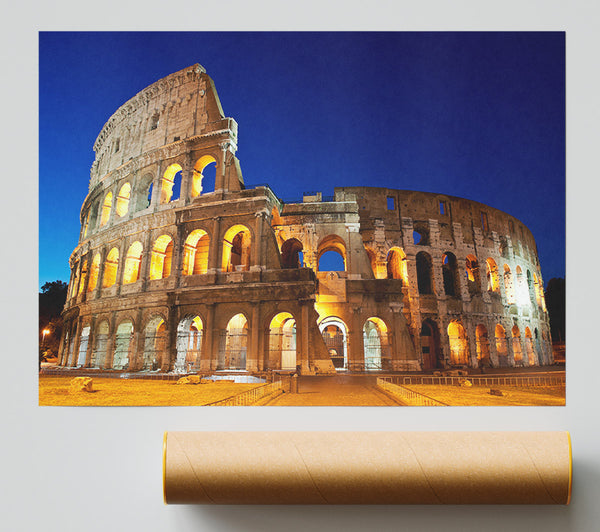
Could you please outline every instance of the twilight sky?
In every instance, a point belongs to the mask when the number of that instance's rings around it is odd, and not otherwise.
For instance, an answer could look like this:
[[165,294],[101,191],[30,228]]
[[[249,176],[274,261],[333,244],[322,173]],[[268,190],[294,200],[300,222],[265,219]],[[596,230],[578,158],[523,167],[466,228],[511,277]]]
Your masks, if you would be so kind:
[[224,32],[182,33],[43,32],[39,34],[39,225],[39,285],[58,279],[69,281],[68,258],[78,242],[80,208],[88,191],[89,171],[94,158],[92,146],[101,128],[118,107],[154,81],[197,62],[204,66],[215,83],[225,114],[239,122],[238,156],[247,188],[267,182],[281,199],[300,199],[303,191],[318,190],[330,196],[335,186],[376,186],[443,193],[479,201],[517,217],[532,231],[537,243],[544,282],[565,274],[565,33],[228,33]]

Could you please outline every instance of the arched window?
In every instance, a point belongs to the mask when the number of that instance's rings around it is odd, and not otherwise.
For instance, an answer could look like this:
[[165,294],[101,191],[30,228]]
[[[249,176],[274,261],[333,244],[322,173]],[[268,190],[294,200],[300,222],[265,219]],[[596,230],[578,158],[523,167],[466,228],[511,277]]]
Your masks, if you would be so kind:
[[224,236],[223,243],[223,253],[222,270],[225,272],[242,271],[248,271],[250,264],[251,240],[251,235],[249,230],[246,226],[238,224],[233,226],[228,229]]
[[513,304],[516,302],[514,286],[512,273],[510,268],[506,263],[504,266],[504,279],[506,298],[508,304]]
[[336,235],[329,235],[322,239],[317,248],[317,257],[318,271],[346,271],[346,246],[344,240],[340,237]]
[[79,285],[78,293],[79,295],[83,293],[88,271],[88,263],[87,259],[81,262],[81,275]]
[[120,370],[127,369],[129,365],[129,357],[134,330],[133,323],[129,320],[127,320],[118,325],[115,340],[115,347],[112,368]]
[[482,363],[487,366],[491,366],[490,357],[490,349],[487,329],[484,325],[480,324],[476,326],[476,337],[477,359]]
[[285,370],[295,370],[297,358],[296,355],[296,323],[291,313],[286,312],[282,312],[274,316],[270,323],[269,330],[269,352],[268,356],[269,360],[269,366]]
[[89,325],[82,328],[81,334],[80,336],[79,351],[77,363],[77,367],[84,367],[85,365],[91,327]]
[[348,369],[347,340],[347,326],[340,318],[334,317],[327,317],[319,323],[319,328],[333,364],[336,370],[343,370]]
[[540,283],[537,276],[534,272],[533,276],[534,288],[535,295],[537,306],[541,306],[541,296],[542,288],[540,285]]
[[480,278],[479,265],[476,257],[472,255],[468,255],[466,259],[466,265],[467,283],[470,295],[474,295],[481,292],[481,283]]
[[95,342],[90,363],[91,367],[98,368],[104,368],[106,361],[107,348],[108,342],[109,326],[107,321],[103,320],[96,326]]
[[178,199],[180,195],[181,179],[181,173],[182,169],[179,164],[171,164],[165,171],[161,181],[161,187],[160,204],[165,204]]
[[523,356],[521,344],[520,331],[516,324],[512,329],[512,341],[514,360],[516,365],[522,365]]
[[177,353],[174,371],[177,373],[190,373],[199,369],[201,351],[202,347],[203,326],[203,322],[199,315],[194,316],[188,316],[181,320],[177,328],[177,336],[176,345]]
[[469,359],[469,355],[468,344],[465,329],[459,322],[452,321],[448,327],[448,334],[450,346],[450,362],[454,365],[468,365]]
[[183,265],[183,275],[195,275],[208,273],[209,236],[206,231],[198,229],[191,232],[188,236],[184,244]]
[[131,193],[131,187],[130,183],[125,183],[121,188],[117,196],[116,205],[116,213],[119,217],[123,217],[128,212]]
[[282,243],[281,247],[282,265],[283,268],[288,269],[299,268],[303,266],[303,245],[297,238],[291,238]]
[[100,262],[100,253],[96,253],[92,261],[90,272],[90,276],[88,284],[88,292],[92,292],[96,288],[98,279]]
[[438,368],[441,357],[439,332],[437,324],[433,321],[427,318],[422,324],[421,332],[420,336],[422,357],[422,366],[424,370]]
[[129,248],[127,253],[124,267],[123,284],[130,284],[138,281],[139,277],[141,258],[143,247],[140,241],[135,241]]
[[107,224],[109,220],[112,207],[112,196],[113,198],[112,192],[108,192],[105,197],[102,208],[101,214],[100,227],[102,227]]
[[170,236],[166,235],[161,235],[154,243],[151,256],[150,273],[150,279],[153,280],[166,278],[170,276],[171,270],[171,265],[173,249],[173,242]]
[[419,252],[416,256],[417,282],[419,294],[426,295],[433,294],[434,289],[433,276],[433,272],[431,256],[425,252]]
[[363,327],[364,361],[364,367],[366,371],[389,369],[390,365],[388,338],[388,330],[384,321],[377,317],[372,317],[367,319]]
[[499,283],[498,268],[494,259],[488,258],[486,261],[487,290],[493,292],[499,292]]
[[119,258],[119,252],[117,248],[113,247],[109,252],[105,260],[104,268],[103,281],[102,287],[107,288],[113,286],[116,282],[118,266]]
[[193,168],[192,187],[191,197],[194,198],[204,193],[214,191],[215,182],[216,164],[215,158],[210,155],[206,155],[198,159]]
[[83,232],[83,238],[87,238],[86,237],[88,233],[90,219],[91,211],[88,211],[88,212],[85,218]]
[[387,279],[401,279],[404,285],[408,285],[408,276],[406,255],[402,249],[398,247],[394,247],[389,250],[387,257]]
[[149,320],[145,328],[144,335],[144,346],[142,370],[147,371],[153,371],[159,369],[161,364],[163,354],[166,349],[166,336],[167,332],[165,323],[162,317],[156,316]]
[[445,292],[447,296],[454,297],[460,296],[458,276],[458,265],[456,257],[452,252],[446,252],[442,258],[442,268],[444,287]]
[[218,365],[218,370],[245,370],[246,366],[248,327],[247,318],[241,313],[234,316],[230,319],[224,332],[221,336],[219,352]]
[[519,265],[516,268],[516,292],[517,302],[522,304],[529,300],[525,280],[522,269]]
[[501,324],[497,324],[495,328],[495,334],[496,348],[498,360],[499,367],[508,367],[508,348],[505,329]]

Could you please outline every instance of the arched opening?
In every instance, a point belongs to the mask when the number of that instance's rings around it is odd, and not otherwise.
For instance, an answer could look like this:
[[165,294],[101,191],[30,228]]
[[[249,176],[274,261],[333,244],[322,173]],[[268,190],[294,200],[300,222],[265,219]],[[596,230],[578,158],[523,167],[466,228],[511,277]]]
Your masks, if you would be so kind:
[[541,288],[541,283],[536,274],[535,273],[533,274],[534,288],[536,303],[540,308],[541,306],[541,294],[543,291],[542,286]]
[[420,251],[416,256],[417,281],[419,294],[426,295],[433,294],[433,272],[431,256],[428,253]]
[[85,216],[83,232],[83,237],[81,237],[85,239],[88,233],[90,218],[91,213],[89,210],[86,216]]
[[98,279],[100,263],[100,253],[96,253],[93,258],[90,271],[90,276],[87,291],[92,292],[96,288]]
[[421,222],[417,222],[414,227],[413,234],[413,241],[415,245],[423,246],[427,246],[430,244],[429,231],[429,227],[428,223]]
[[481,284],[479,268],[478,262],[476,257],[472,255],[468,255],[466,258],[466,269],[468,290],[470,295],[474,295],[481,292]]
[[269,328],[269,360],[275,367],[279,367],[282,370],[295,370],[297,358],[296,343],[296,322],[291,313],[285,312],[278,313],[271,321]]
[[508,358],[508,347],[505,329],[501,324],[497,324],[495,328],[495,334],[496,348],[498,360],[499,367],[509,367]]
[[151,181],[148,186],[147,188],[146,199],[146,203],[144,207],[145,208],[149,207],[151,205],[153,192],[153,181]]
[[98,225],[98,213],[100,206],[100,201],[96,201],[92,206],[90,211],[89,220],[89,226],[88,230],[92,230],[96,228]]
[[282,267],[286,269],[290,269],[301,268],[303,265],[303,245],[297,238],[291,238],[282,243],[281,247]]
[[131,187],[130,183],[125,183],[121,188],[117,196],[116,205],[116,213],[119,217],[123,217],[128,212],[131,193]]
[[460,296],[458,278],[458,265],[456,257],[452,252],[446,252],[442,258],[442,270],[445,294],[450,297],[456,297]]
[[487,366],[491,366],[490,352],[490,348],[487,329],[484,325],[480,324],[476,326],[476,340],[477,358],[481,365]]
[[134,330],[133,324],[129,319],[120,324],[117,328],[115,339],[115,346],[112,367],[119,370],[127,369],[129,365],[130,353]]
[[166,278],[170,276],[173,248],[173,242],[170,236],[166,235],[161,235],[154,243],[151,256],[150,271],[150,279],[153,280]]
[[116,282],[118,266],[119,258],[119,252],[117,248],[113,247],[109,252],[106,258],[104,266],[103,282],[102,287],[107,288],[113,286]]
[[504,279],[506,298],[508,304],[513,304],[516,302],[515,293],[512,274],[510,267],[506,264],[504,266]]
[[347,328],[344,322],[340,319],[336,317],[328,317],[320,321],[319,328],[333,364],[336,370],[344,370],[348,369],[347,345]]
[[198,159],[195,163],[192,174],[192,190],[191,194],[193,198],[206,193],[214,191],[216,171],[216,162],[215,158],[209,155],[205,155]]
[[327,235],[319,244],[317,250],[317,264],[318,271],[346,271],[346,246],[344,240],[340,237],[336,235]]
[[112,207],[112,196],[113,198],[112,192],[108,192],[105,197],[102,208],[101,214],[100,227],[102,227],[107,224],[109,220]]
[[108,342],[109,326],[107,321],[103,320],[98,324],[96,328],[94,348],[93,349],[90,363],[91,367],[98,368],[104,368],[106,361],[107,348]]
[[519,265],[516,268],[516,295],[518,303],[523,304],[529,300],[528,294],[522,269]]
[[165,321],[159,316],[155,316],[147,322],[144,332],[144,346],[142,366],[142,371],[154,371],[159,369],[161,364],[163,354],[166,350],[166,335],[167,333]]
[[238,224],[233,226],[228,229],[224,236],[223,243],[223,252],[222,271],[226,272],[241,271],[248,271],[250,264],[251,240],[251,235],[249,230],[246,226]]
[[442,360],[442,356],[440,348],[440,340],[438,327],[436,323],[430,319],[426,319],[422,324],[420,336],[422,357],[422,368],[425,370],[435,369],[439,367],[443,367]]
[[176,345],[177,353],[174,371],[177,373],[190,373],[199,369],[202,345],[203,329],[203,322],[199,315],[194,316],[189,316],[180,321],[177,330],[177,336]]
[[465,330],[462,324],[453,320],[448,327],[448,332],[450,347],[450,362],[454,365],[468,365],[469,361],[469,356],[468,343]]
[[248,333],[248,325],[246,317],[241,312],[232,317],[227,324],[226,330],[221,333],[218,363],[218,370],[246,370],[247,343]]
[[78,292],[79,295],[83,293],[84,288],[87,276],[88,268],[88,261],[87,259],[81,262],[81,272],[79,285]]
[[77,367],[81,367],[85,366],[87,352],[89,340],[90,330],[91,330],[90,326],[87,326],[82,329],[80,338],[78,359],[77,362]]
[[499,281],[498,268],[496,262],[491,258],[487,258],[486,263],[487,290],[487,291],[494,292],[499,292]]
[[128,284],[135,283],[139,278],[141,259],[143,248],[141,242],[135,241],[129,248],[126,257],[123,276],[123,284]]
[[512,343],[514,360],[516,365],[522,365],[523,361],[523,357],[521,344],[520,331],[516,324],[512,329]]
[[528,361],[528,365],[531,366],[536,364],[536,356],[533,343],[532,334],[530,328],[526,326],[525,331],[525,340],[526,352]]
[[207,274],[208,269],[209,237],[206,231],[198,229],[191,232],[184,243],[183,262],[183,275],[189,275]]
[[172,201],[179,200],[181,184],[181,175],[182,167],[178,164],[171,164],[165,171],[161,180],[160,204],[166,204]]
[[403,281],[403,285],[408,285],[408,276],[406,255],[402,249],[398,247],[393,247],[388,251],[387,258],[387,279],[400,279]]
[[367,319],[363,327],[364,359],[364,366],[366,371],[381,370],[388,369],[391,365],[388,338],[388,330],[384,321],[377,317],[372,317]]

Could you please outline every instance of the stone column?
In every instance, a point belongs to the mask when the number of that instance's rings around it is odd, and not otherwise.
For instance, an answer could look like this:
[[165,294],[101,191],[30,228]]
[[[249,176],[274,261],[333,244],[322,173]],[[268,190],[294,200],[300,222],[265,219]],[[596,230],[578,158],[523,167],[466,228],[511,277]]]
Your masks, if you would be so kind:
[[207,273],[213,273],[215,274],[221,271],[222,263],[222,257],[220,257],[221,241],[221,224],[222,218],[218,216],[213,219],[213,230],[209,243],[208,264]]
[[143,316],[143,309],[138,309],[134,327],[134,347],[131,352],[129,360],[129,368],[133,371],[140,371],[143,367],[143,358],[145,346],[145,332],[143,328],[142,318]]
[[249,271],[262,271],[266,262],[263,259],[263,226],[267,213],[261,211],[256,213],[255,214],[255,240],[254,245],[252,245]]
[[211,303],[206,305],[206,322],[204,325],[204,330],[200,360],[200,372],[207,372],[216,369],[217,365],[217,357],[218,351],[215,347],[215,337],[216,337],[214,328],[215,304]]
[[260,302],[256,302],[252,308],[252,312],[250,334],[250,346],[247,350],[246,369],[249,371],[257,371],[258,369],[259,345],[260,321]]
[[95,342],[95,329],[96,317],[92,316],[90,324],[90,331],[88,337],[88,342],[85,359],[84,366],[86,368],[90,367],[91,363],[91,359],[93,351],[93,347]]
[[167,372],[171,370],[175,364],[177,352],[176,349],[176,342],[177,332],[176,307],[170,304],[167,311],[166,336],[166,350],[160,355],[162,356],[161,363],[161,372]]
[[310,340],[309,305],[312,301],[303,300],[300,301],[301,309],[299,326],[297,331],[297,340],[300,339],[299,346],[297,343],[297,350],[298,356],[297,363],[301,368],[301,373],[306,374],[310,373],[310,368],[312,359],[310,351]]
[[348,369],[352,371],[363,371],[365,367],[364,346],[362,326],[361,327],[362,317],[361,307],[356,307],[352,309],[352,318],[349,324],[350,328],[348,331],[348,344],[347,348],[348,352]]

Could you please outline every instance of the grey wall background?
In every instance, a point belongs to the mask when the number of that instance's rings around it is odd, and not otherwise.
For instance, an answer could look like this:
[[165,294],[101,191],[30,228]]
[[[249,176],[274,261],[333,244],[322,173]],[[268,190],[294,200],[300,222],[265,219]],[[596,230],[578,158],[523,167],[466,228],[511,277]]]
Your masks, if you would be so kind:
[[[322,3],[312,0],[301,5],[265,1],[249,3],[233,0],[207,9],[181,2],[140,4],[109,0],[88,7],[71,1],[42,5],[27,1],[11,6],[1,25],[3,118],[1,132],[3,169],[0,212],[2,232],[1,366],[0,393],[2,407],[0,529],[14,531],[134,530],[145,531],[300,531],[309,530],[530,531],[594,531],[600,529],[600,439],[598,402],[597,287],[598,242],[596,216],[598,204],[598,125],[600,121],[597,24],[599,11],[591,2],[527,1],[487,2],[465,1]],[[420,408],[214,408],[53,408],[37,406],[36,350],[37,306],[37,30],[133,30],[324,29],[431,30],[567,30],[567,200],[568,352],[567,407],[457,408],[444,409]],[[163,430],[571,430],[574,453],[573,503],[568,507],[512,506],[250,507],[203,507],[163,506],[161,488],[161,451]]]

